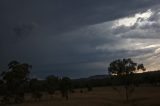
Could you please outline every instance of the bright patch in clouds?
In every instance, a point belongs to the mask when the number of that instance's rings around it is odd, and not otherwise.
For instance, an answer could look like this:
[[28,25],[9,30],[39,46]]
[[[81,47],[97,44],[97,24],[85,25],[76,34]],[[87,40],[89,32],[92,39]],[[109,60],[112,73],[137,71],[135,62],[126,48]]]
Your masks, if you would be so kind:
[[96,24],[95,26],[95,30],[94,31],[98,32],[98,37],[100,37],[100,36],[104,39],[106,39],[106,43],[101,44],[96,46],[96,50],[105,52],[109,54],[112,53],[114,54],[114,57],[110,57],[112,58],[110,59],[117,58],[129,57],[135,60],[136,62],[144,64],[147,70],[145,71],[151,71],[160,69],[160,60],[159,62],[160,54],[160,43],[159,45],[160,39],[160,29],[160,9],[156,10],[152,9],[153,10],[149,9],[146,11],[137,13],[132,16],[125,17],[114,21],[106,22],[100,24]]
[[151,45],[143,47],[143,49],[147,49],[152,48],[159,47],[160,45],[156,44],[158,45],[155,44],[153,45]]
[[121,26],[124,26],[129,27],[134,25],[137,21],[141,20],[145,20],[149,19],[152,15],[154,13],[150,10],[152,9],[147,10],[147,11],[142,13],[138,13],[133,16],[119,19],[119,20],[114,21],[113,29],[114,28]]
[[155,53],[160,53],[160,48],[159,48],[155,50]]

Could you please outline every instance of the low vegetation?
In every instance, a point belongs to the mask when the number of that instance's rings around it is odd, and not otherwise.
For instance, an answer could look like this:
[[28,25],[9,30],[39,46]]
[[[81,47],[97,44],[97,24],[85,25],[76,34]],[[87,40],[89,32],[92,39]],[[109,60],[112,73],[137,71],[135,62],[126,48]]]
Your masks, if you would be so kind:
[[159,97],[160,99],[160,93],[159,91],[160,87],[140,87],[136,88],[132,96],[130,97],[129,102],[126,103],[125,96],[125,92],[123,87],[117,87],[118,90],[119,88],[120,93],[115,92],[111,87],[97,87],[91,92],[87,92],[87,89],[83,89],[84,92],[82,93],[78,92],[81,90],[76,88],[75,93],[71,93],[69,96],[69,100],[62,98],[60,92],[55,92],[52,99],[51,100],[50,95],[44,94],[44,95],[39,102],[35,102],[30,98],[28,97],[26,101],[24,103],[20,104],[14,104],[10,106],[160,106]]
[[21,63],[17,61],[11,61],[8,65],[8,69],[0,74],[0,105],[27,106],[25,105],[34,106],[49,106],[53,105],[58,106],[71,106],[75,105],[80,106],[106,106],[129,105],[155,105],[159,104],[158,98],[160,97],[159,87],[160,81],[160,71],[146,73],[136,74],[135,72],[140,69],[145,71],[145,67],[141,64],[134,63],[131,59],[119,59],[112,62],[111,63],[108,68],[109,75],[97,78],[92,77],[86,78],[76,79],[72,79],[65,77],[60,78],[56,76],[52,75],[47,76],[46,79],[41,80],[37,78],[31,78],[30,73],[32,66],[26,63]]

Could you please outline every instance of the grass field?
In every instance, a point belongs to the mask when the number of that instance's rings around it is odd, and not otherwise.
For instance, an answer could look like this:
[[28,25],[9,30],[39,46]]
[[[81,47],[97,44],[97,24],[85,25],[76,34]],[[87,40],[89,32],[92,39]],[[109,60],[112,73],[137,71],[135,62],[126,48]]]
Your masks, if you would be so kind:
[[55,94],[52,98],[46,95],[42,98],[42,100],[38,102],[34,102],[30,100],[26,101],[25,103],[21,104],[9,105],[12,106],[160,106],[160,87],[140,87],[136,88],[134,93],[130,97],[130,102],[126,103],[125,100],[125,94],[123,90],[123,88],[119,87],[120,91],[119,93],[114,90],[110,87],[100,87],[98,88],[94,88],[92,92],[89,92],[85,91],[84,93],[80,93],[79,90],[76,90],[76,92],[72,94],[69,95],[69,99],[68,101],[61,97],[62,96],[58,93]]

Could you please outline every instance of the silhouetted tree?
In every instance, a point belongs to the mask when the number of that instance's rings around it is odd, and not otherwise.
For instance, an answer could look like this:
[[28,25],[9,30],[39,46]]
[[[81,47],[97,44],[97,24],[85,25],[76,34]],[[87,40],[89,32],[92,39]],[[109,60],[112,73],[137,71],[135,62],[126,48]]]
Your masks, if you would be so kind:
[[63,98],[64,96],[66,99],[67,100],[68,100],[68,96],[70,91],[72,91],[71,79],[67,77],[63,77],[60,81],[60,90]]
[[80,89],[80,93],[83,93],[84,92],[83,89]]
[[113,76],[114,75],[119,78],[123,81],[124,89],[125,87],[126,97],[127,102],[129,98],[129,93],[133,92],[134,90],[133,82],[134,78],[134,74],[136,71],[141,69],[141,70],[145,71],[145,69],[143,65],[144,64],[138,64],[134,62],[129,58],[130,59],[119,59],[112,62],[110,64],[108,68],[108,70],[109,74]]
[[[4,89],[5,91],[4,87],[4,83],[3,80],[0,79],[0,99],[2,98],[4,94]],[[0,76],[0,78],[1,78],[1,77]],[[0,102],[1,102],[2,101],[0,101]]]
[[15,103],[19,103],[23,102],[24,98],[25,88],[24,84],[25,86],[25,84],[28,80],[29,75],[31,67],[32,67],[31,65],[24,63],[20,63],[16,61],[11,61],[8,65],[9,68],[8,71],[2,73],[3,80],[5,84],[5,89],[6,89],[5,91],[4,100],[10,100],[8,99],[12,97],[13,98]]
[[56,89],[57,91],[59,84],[59,78],[54,76],[55,75],[51,75],[47,77],[46,80],[46,88],[49,95],[50,93],[51,97],[55,92]]
[[32,99],[33,97],[35,101],[40,101],[40,100],[42,97],[43,96],[41,92],[43,88],[42,86],[44,86],[42,84],[38,79],[34,78],[35,79],[31,79],[30,82],[29,87],[30,85],[30,91],[32,95]]
[[93,90],[93,89],[92,85],[88,83],[86,86],[87,88],[88,93],[89,92]]

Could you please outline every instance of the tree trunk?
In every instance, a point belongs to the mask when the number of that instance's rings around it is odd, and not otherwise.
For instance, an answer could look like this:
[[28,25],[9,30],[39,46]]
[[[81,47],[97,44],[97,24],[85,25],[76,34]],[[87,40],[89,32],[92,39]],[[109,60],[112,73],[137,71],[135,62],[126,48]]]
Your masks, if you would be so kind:
[[127,103],[129,99],[128,90],[128,86],[125,86],[126,99]]
[[65,94],[66,100],[68,100],[68,90]]

